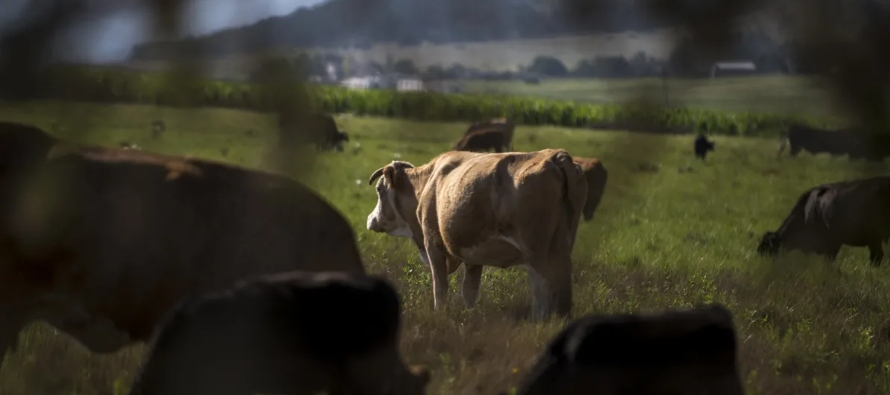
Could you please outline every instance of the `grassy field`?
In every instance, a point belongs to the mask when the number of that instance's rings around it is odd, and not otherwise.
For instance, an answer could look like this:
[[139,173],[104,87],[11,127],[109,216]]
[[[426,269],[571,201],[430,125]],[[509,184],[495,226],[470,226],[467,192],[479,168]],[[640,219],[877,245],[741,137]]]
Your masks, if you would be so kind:
[[[683,105],[691,107],[739,112],[761,112],[823,116],[827,114],[838,114],[836,107],[825,90],[813,78],[781,75],[732,77],[709,79],[668,79],[667,84],[667,104],[672,105]],[[490,93],[519,95],[550,99],[600,103],[623,102],[643,97],[665,103],[665,83],[659,78],[621,79],[572,79],[553,78],[542,80],[540,84],[527,84],[521,81],[459,81],[466,92],[475,93]]]
[[[733,311],[738,329],[741,367],[749,394],[890,394],[890,318],[885,311],[890,299],[890,274],[887,267],[869,268],[866,249],[845,247],[835,265],[796,253],[773,260],[759,258],[754,251],[763,231],[776,229],[802,190],[816,184],[888,171],[885,164],[850,163],[847,159],[803,154],[795,159],[775,158],[776,140],[716,136],[717,150],[703,163],[692,158],[692,137],[682,137],[519,126],[513,143],[517,150],[566,147],[573,155],[601,157],[611,177],[594,222],[581,224],[574,253],[575,316],[597,312],[623,312],[687,306],[700,302],[723,302]],[[526,275],[519,269],[486,269],[479,306],[471,312],[460,308],[458,286],[451,284],[451,310],[432,312],[430,275],[407,240],[367,232],[364,220],[376,203],[374,189],[366,183],[372,171],[396,157],[419,165],[450,146],[467,126],[460,124],[434,124],[341,116],[336,119],[341,128],[349,131],[352,140],[344,153],[321,154],[312,173],[303,179],[340,209],[354,226],[370,271],[390,277],[402,294],[405,317],[402,347],[409,362],[430,365],[434,373],[429,394],[489,394],[513,388],[563,322],[532,324],[518,317],[530,305]],[[129,140],[148,150],[205,157],[258,167],[274,130],[272,117],[248,112],[214,109],[189,110],[127,105],[103,106],[44,103],[2,104],[0,119],[31,122],[48,129],[55,121],[59,137],[110,145]],[[23,333],[20,351],[9,356],[0,377],[0,395],[91,395],[124,393],[140,360],[141,344],[109,356],[89,355],[82,346],[40,324]],[[150,121],[159,118],[165,120],[168,130],[162,141],[149,140]]]

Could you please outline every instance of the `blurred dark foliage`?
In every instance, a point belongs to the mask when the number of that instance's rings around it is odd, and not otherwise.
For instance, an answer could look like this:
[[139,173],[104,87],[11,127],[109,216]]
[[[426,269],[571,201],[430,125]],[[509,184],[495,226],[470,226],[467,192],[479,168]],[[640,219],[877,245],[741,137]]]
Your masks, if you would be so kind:
[[[62,34],[63,30],[79,18],[83,18],[94,12],[101,12],[103,7],[115,6],[114,0],[31,0],[14,27],[0,36],[0,99],[11,100],[25,100],[40,97],[41,85],[41,71],[51,63],[51,52],[54,40]],[[278,100],[274,111],[279,118],[286,113],[294,112],[296,116],[310,113],[312,106],[304,90],[281,89],[286,85],[278,82],[293,82],[294,76],[272,73],[260,83]],[[181,19],[184,0],[142,0],[152,11],[155,33],[159,36],[176,36],[181,25],[188,22]],[[298,168],[307,168],[310,163],[305,160],[310,154],[286,143],[273,145],[272,159],[274,168],[293,175],[293,171]],[[199,77],[202,70],[200,61],[178,61],[172,69],[183,76]],[[169,87],[170,92],[195,88],[184,84]],[[284,142],[295,141],[299,139],[283,137],[277,140]],[[280,133],[299,133],[299,130],[281,130]],[[293,156],[296,151],[303,157],[295,162]],[[88,131],[89,125],[81,125],[78,129]],[[260,59],[255,67],[263,67]]]
[[[535,32],[524,29],[535,19],[550,32],[611,31],[617,28],[671,26],[682,28],[684,46],[696,48],[678,63],[707,63],[711,59],[739,54],[740,37],[752,37],[749,33],[739,34],[739,20],[756,12],[772,14],[779,20],[788,39],[781,47],[773,45],[772,53],[784,51],[787,56],[815,72],[832,92],[839,106],[849,111],[862,131],[883,132],[890,123],[887,116],[888,101],[886,91],[890,77],[885,70],[889,54],[881,46],[890,39],[890,13],[885,2],[877,0],[780,0],[769,2],[758,0],[502,0],[473,8],[463,1],[454,3],[414,0],[375,0],[371,1],[331,0],[311,9],[301,9],[286,17],[269,19],[248,27],[225,30],[202,39],[179,40],[192,53],[204,53],[202,46],[216,47],[221,36],[238,35],[245,46],[272,45],[282,38],[309,37],[354,43],[356,36],[371,39],[408,36],[428,40],[436,21],[406,21],[418,15],[453,14],[450,24],[458,26],[473,25],[481,36],[503,39],[509,26],[520,36],[534,36]],[[32,97],[39,89],[39,69],[45,63],[50,42],[70,21],[94,10],[104,0],[31,1],[27,19],[0,40],[0,95],[9,99]],[[184,21],[179,19],[182,0],[143,0],[155,10],[155,25],[159,36],[170,37]],[[258,66],[252,77],[274,91],[278,78],[291,78],[282,73],[266,71],[286,68],[316,72],[320,65],[271,65],[267,62]],[[311,112],[312,106],[305,94],[298,92],[276,92],[281,99],[278,111]],[[327,25],[289,23],[308,16]],[[765,57],[760,63],[783,67],[775,57]],[[323,30],[340,29],[341,33],[329,35],[316,32],[315,28]],[[184,69],[196,72],[199,64],[179,64]],[[335,15],[338,23],[332,25],[322,15]],[[588,60],[587,69],[606,69],[606,63],[598,67]],[[646,65],[644,56],[638,68],[657,70]],[[617,76],[631,76],[639,73],[611,72]],[[423,72],[406,64],[405,71]],[[462,37],[441,37],[453,41]],[[475,30],[461,28],[469,34]],[[257,34],[246,34],[246,28]]]
[[33,97],[39,84],[39,70],[47,61],[52,42],[60,31],[78,14],[84,10],[84,1],[31,1],[23,12],[17,25],[12,27],[10,31],[0,37],[0,88],[0,99],[28,99]]
[[[886,2],[877,0],[782,0],[770,2],[759,0],[637,0],[626,2],[633,4],[641,11],[672,26],[683,27],[688,33],[688,44],[699,52],[710,52],[717,56],[731,53],[732,47],[738,44],[737,21],[755,11],[768,12],[778,19],[788,35],[787,55],[813,68],[832,93],[837,104],[851,114],[860,130],[867,133],[884,133],[890,124],[887,91],[890,86],[890,74],[887,70],[890,53],[883,49],[890,40],[890,11]],[[558,4],[561,13],[568,25],[583,25],[617,9],[611,4],[618,0],[549,0]]]

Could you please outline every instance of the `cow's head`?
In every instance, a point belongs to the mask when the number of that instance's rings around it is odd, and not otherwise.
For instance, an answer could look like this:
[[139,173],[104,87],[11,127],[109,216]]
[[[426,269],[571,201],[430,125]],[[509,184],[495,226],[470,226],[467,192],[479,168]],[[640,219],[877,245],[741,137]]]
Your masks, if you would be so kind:
[[782,244],[780,238],[776,232],[768,231],[763,235],[759,244],[757,250],[760,255],[766,255],[773,256],[777,254]]
[[369,184],[373,184],[376,179],[377,204],[375,208],[369,215],[367,219],[367,229],[376,232],[386,233],[392,236],[401,237],[412,237],[413,233],[409,221],[416,221],[416,212],[417,200],[414,189],[405,171],[414,167],[411,163],[400,161],[393,161],[392,163],[376,170],[369,178]]

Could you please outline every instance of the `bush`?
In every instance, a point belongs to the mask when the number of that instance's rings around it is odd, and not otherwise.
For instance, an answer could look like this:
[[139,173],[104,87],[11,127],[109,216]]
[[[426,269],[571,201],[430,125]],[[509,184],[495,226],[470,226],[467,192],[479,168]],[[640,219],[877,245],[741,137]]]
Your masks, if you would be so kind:
[[564,76],[568,73],[568,69],[561,60],[551,56],[538,56],[533,59],[532,64],[528,66],[527,71],[549,76]]
[[206,80],[170,73],[146,73],[75,66],[53,67],[43,73],[45,84],[40,93],[43,98],[82,101],[142,103],[175,106],[192,106],[201,105],[247,109],[268,112],[277,110],[280,102],[292,96],[286,92],[300,93],[304,87],[318,110],[334,113],[350,112],[360,115],[393,117],[430,121],[472,121],[490,117],[507,116],[519,124],[535,125],[626,127],[689,132],[696,131],[721,134],[758,135],[776,134],[785,122],[794,121],[825,127],[827,119],[812,123],[796,117],[751,113],[737,114],[690,108],[664,108],[641,105],[593,104],[498,95],[444,94],[428,92],[400,92],[393,90],[373,90],[355,91],[336,86],[274,86]]

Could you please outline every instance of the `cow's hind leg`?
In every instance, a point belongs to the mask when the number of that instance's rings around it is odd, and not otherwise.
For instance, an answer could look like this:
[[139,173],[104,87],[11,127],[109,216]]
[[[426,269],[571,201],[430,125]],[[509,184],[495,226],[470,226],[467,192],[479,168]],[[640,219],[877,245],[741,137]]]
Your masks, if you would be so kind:
[[870,257],[870,264],[875,267],[881,266],[881,262],[884,256],[882,249],[881,239],[876,241],[872,241],[868,246]]
[[478,299],[480,292],[481,279],[483,270],[483,265],[472,265],[465,263],[464,266],[464,275],[462,285],[462,296],[466,307],[470,308],[474,307]]
[[530,261],[528,273],[532,292],[532,319],[537,321],[546,319],[553,313],[566,318],[571,314],[572,302],[571,273],[571,263],[568,256],[559,254],[549,257],[544,256]]
[[572,283],[572,267],[570,247],[565,247],[564,251],[552,252],[550,256],[549,264],[547,268],[547,281],[550,287],[550,296],[551,306],[550,311],[562,317],[567,317],[571,316],[573,296]]

